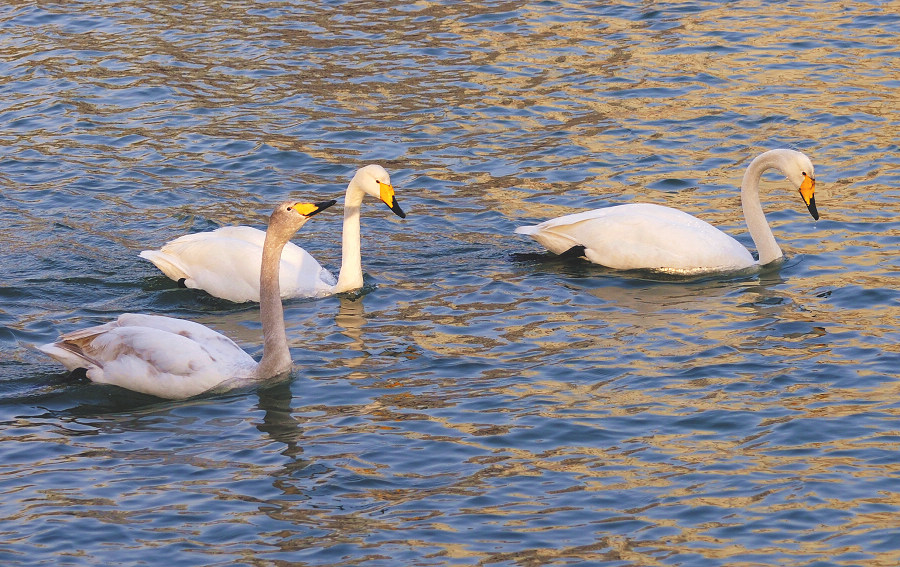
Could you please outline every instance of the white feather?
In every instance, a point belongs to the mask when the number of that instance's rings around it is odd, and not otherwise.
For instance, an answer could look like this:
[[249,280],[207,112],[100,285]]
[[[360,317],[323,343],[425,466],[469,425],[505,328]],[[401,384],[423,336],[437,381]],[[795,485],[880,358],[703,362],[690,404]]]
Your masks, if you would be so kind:
[[226,336],[195,322],[163,316],[127,313],[108,323],[64,334],[55,342],[37,348],[57,360],[69,370],[84,368],[89,379],[98,383],[115,385],[128,389],[165,398],[178,399],[194,396],[213,389],[231,388],[267,379],[288,371],[292,364],[286,336],[279,286],[280,257],[282,249],[290,237],[314,214],[334,204],[330,202],[317,204],[283,203],[272,213],[256,272],[257,286],[261,290],[260,315],[264,339],[263,356],[259,363]]
[[[189,288],[201,289],[214,296],[236,302],[259,301],[259,272],[265,232],[251,227],[235,226],[180,237],[167,243],[159,250],[141,251],[140,256],[155,264],[165,275]],[[287,244],[282,254],[280,277],[282,298],[319,297],[360,288],[363,284],[360,245],[360,206],[365,195],[370,195],[382,201],[399,216],[406,217],[396,201],[389,174],[381,166],[372,164],[359,169],[348,185],[345,197],[341,271],[337,279],[304,249],[292,243]]]
[[63,335],[55,342],[37,348],[61,362],[69,371],[84,367],[88,379],[98,383],[117,385],[131,390],[166,398],[183,398],[193,396],[214,388],[226,379],[235,383],[248,382],[254,378],[257,365],[256,361],[232,341],[223,335],[195,322],[170,317],[125,313],[115,321]]
[[808,196],[801,193],[812,215],[818,218],[812,193],[814,188],[813,167],[807,156],[792,150],[773,150],[756,157],[748,167],[742,183],[741,195],[746,222],[760,255],[760,261],[755,260],[748,250],[736,240],[708,223],[680,210],[653,204],[628,204],[587,211],[555,218],[536,225],[516,228],[515,233],[529,235],[551,252],[562,254],[578,246],[585,247],[582,256],[594,263],[619,270],[644,269],[670,273],[695,274],[739,270],[758,264],[766,264],[782,256],[760,205],[758,195],[758,182],[764,170],[777,168],[799,187],[804,186]]
[[[142,251],[139,256],[152,262],[171,279],[176,281],[183,280],[185,287],[204,290],[214,296],[236,302],[259,301],[259,277],[265,232],[249,226],[232,226],[217,229],[213,231],[186,235],[172,240],[157,251],[151,250]],[[279,276],[282,298],[303,297],[318,297],[328,295],[338,280],[302,248],[289,241],[282,252]]]

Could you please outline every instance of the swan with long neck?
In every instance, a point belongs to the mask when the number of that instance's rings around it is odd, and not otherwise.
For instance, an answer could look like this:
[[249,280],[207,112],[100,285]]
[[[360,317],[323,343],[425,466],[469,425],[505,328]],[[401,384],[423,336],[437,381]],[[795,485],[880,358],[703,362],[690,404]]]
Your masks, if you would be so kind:
[[271,215],[262,252],[261,270],[257,273],[261,292],[260,313],[263,335],[263,355],[258,363],[229,338],[198,323],[171,317],[129,313],[120,315],[115,321],[62,335],[56,342],[37,347],[42,351],[58,361],[70,371],[83,368],[88,378],[94,382],[113,385],[163,398],[178,399],[190,397],[212,390],[223,390],[266,380],[288,372],[292,364],[285,328],[279,281],[280,254],[292,235],[312,216],[334,204],[333,200],[316,204],[289,202],[280,204]]
[[[260,301],[259,274],[265,233],[261,230],[246,226],[231,226],[212,231],[186,235],[170,241],[159,250],[144,250],[139,255],[154,263],[164,274],[184,287],[204,290],[214,296],[235,302]],[[404,219],[406,215],[398,204],[388,172],[381,165],[371,164],[359,169],[348,184],[345,197],[342,242],[342,261],[338,279],[302,248],[289,242],[282,251],[280,277],[282,298],[309,297],[320,297],[358,289],[363,286],[360,228],[360,208],[366,194],[385,203],[395,214]]]
[[762,174],[769,169],[778,169],[797,188],[813,219],[819,219],[814,197],[815,183],[814,168],[808,157],[800,152],[787,149],[777,149],[762,153],[751,161],[744,175],[741,186],[741,201],[746,224],[759,255],[758,261],[737,240],[702,220],[679,210],[659,205],[643,203],[613,206],[555,218],[536,225],[516,228],[516,233],[529,235],[553,253],[562,255],[583,257],[594,263],[618,270],[641,269],[668,273],[690,275],[738,270],[770,263],[783,256],[764,214],[759,196],[759,184]]

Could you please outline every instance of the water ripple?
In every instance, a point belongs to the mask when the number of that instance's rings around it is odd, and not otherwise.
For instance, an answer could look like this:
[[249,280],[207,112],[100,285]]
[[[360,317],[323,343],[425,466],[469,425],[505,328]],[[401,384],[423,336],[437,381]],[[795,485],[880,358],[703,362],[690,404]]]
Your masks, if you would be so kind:
[[[896,59],[900,17],[885,3],[764,4],[749,2],[617,3],[608,7],[570,1],[388,4],[373,2],[278,2],[246,6],[122,1],[11,6],[0,17],[0,222],[0,436],[1,562],[34,565],[158,562],[149,549],[174,564],[297,563],[312,565],[606,564],[611,565],[896,564],[898,366],[897,221]],[[366,294],[285,304],[295,371],[289,381],[181,402],[167,402],[72,378],[32,348],[65,332],[133,310],[190,318],[228,334],[255,356],[261,353],[258,310],[176,287],[136,254],[182,234],[238,223],[262,226],[271,204],[285,197],[338,198],[355,167],[376,160],[389,169],[408,219],[399,220],[375,204],[366,204],[363,225]],[[739,213],[738,185],[750,157],[777,145],[802,149],[815,161],[820,221],[812,222],[779,176],[766,175],[762,198],[787,260],[760,272],[673,282],[551,257],[513,231],[516,226],[579,210],[636,201],[673,205],[706,219],[753,248]],[[332,270],[340,263],[338,215],[305,226],[297,240]]]

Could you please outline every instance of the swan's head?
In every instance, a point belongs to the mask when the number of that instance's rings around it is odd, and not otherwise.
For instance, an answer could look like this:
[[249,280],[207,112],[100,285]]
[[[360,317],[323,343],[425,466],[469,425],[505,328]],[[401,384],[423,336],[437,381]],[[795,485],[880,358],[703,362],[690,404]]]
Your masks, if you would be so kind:
[[756,159],[763,163],[768,163],[770,167],[777,167],[800,192],[800,196],[813,218],[819,221],[819,212],[816,208],[816,173],[811,161],[804,153],[793,150],[770,150],[759,155]]
[[355,185],[361,189],[367,194],[382,201],[397,215],[402,218],[405,218],[406,214],[400,207],[396,199],[388,172],[382,166],[375,164],[370,164],[359,169],[356,173],[351,181],[351,185]]
[[269,224],[269,232],[273,233],[286,241],[313,216],[322,211],[335,204],[336,200],[323,201],[325,202],[311,203],[288,201],[284,202],[278,205],[270,217]]
[[752,184],[754,193],[758,190],[758,182],[762,172],[770,168],[775,168],[782,172],[794,186],[798,188],[801,196],[811,215],[817,221],[819,217],[814,198],[815,186],[815,176],[813,164],[809,158],[801,152],[789,149],[776,149],[767,151],[757,156],[748,167],[742,185],[742,195],[745,185],[749,180]]
[[816,221],[820,218],[816,207],[814,194],[815,190],[815,177],[813,164],[809,158],[804,154],[798,151],[790,150],[782,150],[784,158],[781,168],[788,178],[799,190],[801,196],[811,215]]

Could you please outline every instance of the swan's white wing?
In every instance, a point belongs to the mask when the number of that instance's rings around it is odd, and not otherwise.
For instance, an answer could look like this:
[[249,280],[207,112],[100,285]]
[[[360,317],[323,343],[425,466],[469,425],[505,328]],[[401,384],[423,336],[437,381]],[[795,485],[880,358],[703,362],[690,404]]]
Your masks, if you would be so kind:
[[[301,247],[289,241],[282,250],[280,273],[280,285],[282,292],[282,297],[297,297],[320,296],[329,294],[336,283],[336,278],[311,255]],[[259,247],[261,260],[261,252],[265,239],[265,231],[245,226],[220,227],[216,232],[224,237],[240,239]]]
[[583,256],[592,262],[616,269],[646,269],[684,273],[698,273],[741,269],[753,265],[754,261],[749,252],[734,239],[706,222],[676,209],[652,204],[629,204],[588,211],[549,220],[537,225],[517,228],[517,233],[530,235],[549,250],[560,255],[577,246],[584,246]]
[[256,245],[261,248],[264,244],[266,234],[264,230],[258,229],[253,227],[238,225],[240,226],[231,226],[221,227],[207,233],[197,233],[186,235],[175,240],[178,241],[187,241],[200,239],[204,239],[204,234],[212,234],[224,238],[232,238],[242,240]]
[[[121,327],[140,327],[156,329],[187,338],[202,346],[215,357],[229,360],[252,361],[251,357],[232,340],[224,335],[199,323],[188,320],[163,316],[132,313],[124,313],[113,323]],[[79,330],[62,337],[80,334]]]
[[[212,295],[235,302],[259,301],[259,279],[263,244],[266,232],[250,227],[222,227],[214,231],[185,235],[169,242],[158,251],[143,251],[140,255],[153,263],[170,278],[177,281],[182,280],[186,287],[205,290]],[[288,243],[282,252],[280,272],[281,294],[283,298],[324,296],[330,293],[336,281],[333,275],[322,267],[309,253],[293,243]]]
[[133,314],[124,314],[116,321],[62,335],[57,342],[39,347],[42,351],[61,362],[67,369],[86,368],[87,377],[94,382],[117,385],[124,388],[165,398],[178,399],[200,394],[226,381],[252,376],[256,363],[250,356],[225,336],[194,322],[167,317]]

